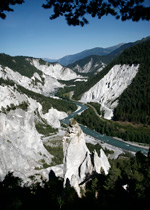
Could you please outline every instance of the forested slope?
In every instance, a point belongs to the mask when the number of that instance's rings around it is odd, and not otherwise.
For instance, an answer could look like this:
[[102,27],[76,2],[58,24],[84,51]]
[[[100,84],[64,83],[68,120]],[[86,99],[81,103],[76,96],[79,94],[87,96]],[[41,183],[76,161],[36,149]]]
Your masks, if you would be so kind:
[[130,85],[123,93],[120,97],[119,100],[119,105],[115,108],[114,113],[114,120],[129,121],[137,123],[150,124],[150,41],[147,41],[124,51],[124,53],[115,61],[122,64],[140,64],[140,67],[138,72],[132,83]]
[[37,68],[30,64],[30,63],[27,59],[27,57],[21,56],[15,56],[13,57],[6,54],[0,54],[0,64],[5,67],[6,67],[6,66],[15,71],[20,73],[20,74],[28,77],[31,78],[36,71],[40,76],[43,73],[37,69]]
[[128,64],[130,65],[135,64],[140,64],[140,67],[138,72],[136,76],[132,82],[119,98],[119,104],[116,108],[114,112],[114,120],[129,121],[137,123],[150,124],[150,69],[150,42],[149,40],[145,42],[144,42],[125,50],[119,57],[112,62],[103,70],[95,76],[90,79],[85,83],[79,86],[75,89],[74,98],[79,100],[83,93],[87,91],[92,87],[101,79],[106,75],[113,66],[117,64]]
[[1,208],[6,210],[15,209],[39,209],[39,207],[46,210],[49,205],[51,209],[60,210],[58,209],[68,210],[72,210],[79,209],[77,210],[89,209],[114,210],[112,209],[119,210],[135,209],[137,210],[149,205],[150,189],[150,151],[147,157],[138,152],[135,157],[121,157],[115,160],[111,161],[111,168],[108,175],[100,174],[102,175],[93,174],[93,178],[88,183],[86,187],[86,193],[82,195],[82,199],[78,197],[74,189],[69,185],[65,189],[63,186],[63,180],[59,177],[54,176],[52,172],[49,174],[51,175],[49,181],[43,181],[41,185],[41,183],[35,183],[30,186],[26,185],[23,185],[22,181],[19,177],[14,177],[12,173],[7,174],[4,180],[0,182]]

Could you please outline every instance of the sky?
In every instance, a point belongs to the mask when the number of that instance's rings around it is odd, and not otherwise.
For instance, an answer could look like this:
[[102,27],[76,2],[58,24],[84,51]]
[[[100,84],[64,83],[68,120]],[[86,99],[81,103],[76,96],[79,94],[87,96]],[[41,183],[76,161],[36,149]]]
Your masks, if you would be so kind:
[[[68,26],[64,18],[63,17],[53,20],[49,20],[50,14],[50,10],[43,9],[41,4],[46,3],[46,0],[24,0],[25,4],[13,6],[14,12],[7,12],[6,14],[7,16],[5,20],[0,19],[0,53],[4,53],[13,56],[21,55],[26,56],[30,56],[38,58],[58,59],[64,56],[74,54],[80,52],[84,50],[93,48],[98,47],[102,47],[104,48],[116,45],[120,43],[134,42],[150,35],[150,21],[141,21],[137,22],[127,21],[123,22],[118,20],[111,16],[105,16],[100,20],[96,18],[88,18],[89,24],[83,27],[79,26]],[[145,5],[150,6],[150,0],[145,0]]]

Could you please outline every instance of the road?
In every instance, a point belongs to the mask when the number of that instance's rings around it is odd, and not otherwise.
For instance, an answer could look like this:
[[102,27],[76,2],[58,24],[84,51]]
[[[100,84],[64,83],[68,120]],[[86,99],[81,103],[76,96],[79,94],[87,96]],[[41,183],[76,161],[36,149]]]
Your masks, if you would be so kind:
[[[124,141],[121,141],[112,137],[104,135],[101,134],[86,127],[82,125],[80,125],[80,126],[84,133],[89,135],[93,137],[109,144],[122,149],[129,151],[136,152],[140,151],[144,154],[146,154],[148,153],[148,149],[143,148],[135,145],[130,144]],[[70,101],[71,103],[75,103],[76,105],[82,107],[76,111],[72,113],[66,118],[60,121],[63,123],[68,125],[69,124],[69,120],[75,117],[75,116],[83,111],[88,108],[86,105],[76,102],[73,102]]]

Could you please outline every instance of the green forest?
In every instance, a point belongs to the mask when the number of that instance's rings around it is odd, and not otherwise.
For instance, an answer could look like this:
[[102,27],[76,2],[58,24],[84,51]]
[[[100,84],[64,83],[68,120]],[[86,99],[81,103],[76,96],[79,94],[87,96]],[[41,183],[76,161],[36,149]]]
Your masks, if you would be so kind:
[[[60,99],[56,99],[42,95],[43,94],[36,93],[25,88],[19,85],[16,85],[17,90],[22,93],[27,95],[27,96],[32,98],[39,102],[42,106],[42,109],[43,113],[47,113],[50,108],[52,107],[58,109],[56,110],[67,112],[67,113],[75,111],[77,108],[75,104],[71,103],[68,102]],[[13,81],[7,80],[3,80],[5,79],[0,78],[0,85],[8,85],[13,86],[15,85]]]
[[141,153],[137,151],[136,156],[131,157],[125,156],[121,156],[117,159],[113,160],[110,160],[111,167],[109,171],[108,175],[103,174],[99,174],[93,173],[90,178],[87,182],[86,187],[86,191],[82,193],[82,198],[78,197],[74,189],[70,186],[63,187],[63,179],[55,176],[54,172],[50,171],[48,181],[44,180],[40,183],[36,182],[32,176],[33,184],[29,185],[23,183],[21,179],[12,175],[14,174],[9,172],[6,176],[3,181],[0,181],[0,187],[1,209],[6,210],[10,210],[49,209],[55,210],[59,209],[66,210],[74,210],[93,209],[110,210],[142,209],[149,206],[150,190],[150,150],[147,157]]
[[43,113],[47,113],[48,111],[51,107],[55,108],[60,111],[63,111],[68,113],[76,110],[76,105],[60,99],[56,99],[42,95],[43,94],[36,93],[32,91],[28,90],[21,86],[17,85],[17,89],[22,93],[26,94],[27,96],[32,98],[36,100],[42,105],[43,109],[42,108]]
[[123,54],[119,57],[118,62],[118,63],[121,62],[121,64],[136,64],[140,63],[140,67],[138,72],[136,76],[131,84],[123,93],[120,97],[119,100],[119,105],[115,108],[114,113],[114,120],[127,121],[149,125],[150,125],[150,41],[149,41],[142,43],[135,46],[129,49],[125,50]]
[[92,108],[89,108],[83,112],[82,113],[81,115],[78,115],[74,118],[76,119],[78,123],[85,125],[91,129],[96,131],[102,134],[105,134],[109,136],[118,137],[126,141],[130,141],[148,144],[150,144],[150,131],[149,126],[139,125],[141,126],[134,126],[130,124],[124,125],[121,123],[108,120],[101,118],[97,116]]
[[[4,66],[2,67],[6,67],[6,66],[15,71],[20,73],[20,74],[28,77],[31,78],[36,71],[39,75],[42,75],[42,72],[37,69],[37,68],[30,64],[30,61],[27,60],[28,57],[21,56],[17,56],[13,57],[5,54],[0,54],[0,65]],[[32,57],[28,58],[31,59],[31,58]]]
[[114,113],[114,119],[112,120],[119,121],[127,121],[137,123],[141,123],[146,125],[150,125],[150,69],[150,41],[146,41],[130,48],[125,50],[120,56],[108,65],[99,73],[96,76],[92,77],[86,82],[76,87],[73,98],[79,100],[83,93],[87,91],[105,75],[114,65],[119,64],[130,64],[128,65],[136,64],[134,65],[140,64],[139,70],[136,76],[131,84],[123,93],[119,98],[119,105],[115,108]]

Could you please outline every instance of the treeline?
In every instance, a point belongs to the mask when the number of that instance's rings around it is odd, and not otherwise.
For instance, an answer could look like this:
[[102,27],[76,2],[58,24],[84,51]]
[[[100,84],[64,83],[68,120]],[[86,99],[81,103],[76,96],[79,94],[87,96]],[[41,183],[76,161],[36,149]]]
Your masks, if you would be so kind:
[[94,102],[90,102],[86,105],[90,105],[95,108],[96,112],[100,115],[104,115],[104,111],[102,111],[100,110],[101,106],[101,104]]
[[90,55],[90,56],[84,58],[73,63],[68,65],[67,67],[71,68],[72,69],[76,72],[78,73],[78,70],[74,68],[77,66],[77,65],[82,68],[88,63],[92,61],[92,65],[90,69],[90,71],[91,72],[85,73],[80,72],[81,75],[86,76],[90,76],[95,73],[98,69],[102,67],[102,62],[104,63],[106,63],[104,58],[103,60],[103,56],[105,59],[105,56],[94,55]]
[[73,97],[75,100],[79,100],[81,98],[82,94],[89,90],[92,87],[101,79],[106,75],[113,66],[114,64],[112,63],[108,65],[102,70],[102,71],[95,75],[90,77],[88,81],[80,84],[81,85],[76,86],[76,88],[75,88]]
[[138,72],[136,76],[131,84],[124,92],[120,97],[119,100],[119,104],[115,110],[114,111],[114,120],[130,121],[132,122],[146,124],[150,124],[150,69],[150,41],[146,41],[130,48],[125,50],[118,58],[113,61],[108,65],[99,73],[95,76],[91,77],[88,81],[76,87],[73,97],[77,100],[79,100],[83,93],[87,91],[106,75],[113,66],[117,64],[130,64],[128,65],[136,64],[134,65],[140,64],[140,67]]
[[86,110],[80,115],[78,115],[74,118],[78,121],[78,123],[85,125],[91,129],[96,131],[102,134],[105,134],[109,136],[118,137],[126,141],[130,141],[142,143],[150,144],[150,130],[148,126],[134,126],[127,124],[128,125],[123,125],[119,123],[103,119],[101,119],[97,116],[92,108],[90,108]]
[[112,209],[117,210],[124,209],[122,210],[131,209],[141,209],[145,206],[149,207],[150,187],[150,151],[147,157],[142,154],[138,152],[135,157],[121,157],[115,160],[111,160],[111,167],[108,175],[100,174],[102,175],[93,174],[91,178],[88,182],[86,186],[86,191],[82,193],[82,198],[78,197],[75,191],[72,187],[68,185],[63,189],[63,179],[55,176],[52,170],[49,175],[49,181],[44,181],[44,180],[40,183],[35,182],[33,176],[33,184],[30,186],[22,184],[22,180],[18,177],[14,177],[12,173],[8,173],[3,181],[0,182],[0,187],[1,209],[6,210],[10,210],[44,209],[56,209],[69,210],[98,209],[105,210]]
[[[74,111],[78,108],[77,107],[75,104],[71,103],[68,102],[60,99],[56,99],[44,96],[44,95],[37,93],[34,92],[23,87],[19,85],[17,85],[15,86],[19,92],[27,95],[27,96],[32,98],[39,102],[42,106],[42,109],[43,113],[47,113],[50,108],[56,108],[57,110],[66,112],[66,113]],[[9,80],[5,80],[1,78],[0,79],[0,85],[8,85],[13,86],[16,84],[14,82]]]
[[17,56],[13,57],[5,54],[0,54],[0,65],[2,65],[4,67],[8,67],[14,71],[19,72],[20,74],[28,77],[31,78],[36,71],[39,75],[42,75],[42,72],[32,65],[31,66],[30,61],[27,60],[27,57],[21,56]]
[[63,111],[68,113],[69,112],[75,111],[77,107],[76,106],[75,104],[71,103],[68,102],[60,99],[56,99],[45,96],[41,94],[37,93],[34,92],[24,88],[24,87],[17,85],[17,89],[22,93],[23,93],[39,102],[42,106],[43,110],[42,108],[43,113],[47,113],[49,109],[53,107],[54,108],[55,108],[59,111]]
[[123,93],[119,98],[119,104],[114,110],[114,120],[127,121],[138,123],[146,124],[150,125],[150,41],[147,41],[131,48],[127,50],[121,55],[119,60],[122,64],[124,63],[133,64],[131,63],[136,63],[136,64],[140,63],[140,67],[138,72],[136,76],[131,84]]

